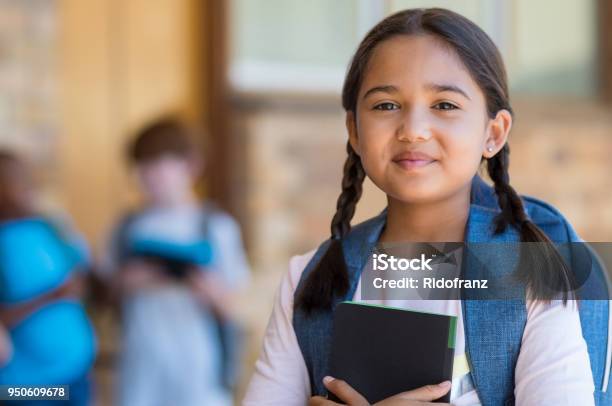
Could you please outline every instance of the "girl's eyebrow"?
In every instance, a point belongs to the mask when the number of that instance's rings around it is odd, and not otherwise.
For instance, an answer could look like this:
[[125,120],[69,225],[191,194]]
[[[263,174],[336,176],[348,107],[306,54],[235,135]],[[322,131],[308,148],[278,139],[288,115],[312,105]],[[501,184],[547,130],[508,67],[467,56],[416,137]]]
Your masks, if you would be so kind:
[[[425,85],[426,89],[437,93],[446,92],[453,92],[461,95],[467,99],[471,100],[467,93],[459,87],[455,85],[449,84],[445,84],[429,83]],[[386,93],[395,93],[399,91],[397,87],[392,85],[382,85],[380,86],[376,86],[371,88],[363,95],[363,100],[372,94],[379,92]]]
[[437,93],[446,92],[453,92],[459,94],[463,96],[469,100],[471,99],[466,92],[457,86],[449,84],[443,84],[429,83],[424,87],[427,89],[433,91]]
[[398,91],[398,87],[391,85],[383,85],[381,86],[376,86],[371,88],[364,94],[363,99],[367,98],[370,95],[377,92],[390,93],[394,93]]

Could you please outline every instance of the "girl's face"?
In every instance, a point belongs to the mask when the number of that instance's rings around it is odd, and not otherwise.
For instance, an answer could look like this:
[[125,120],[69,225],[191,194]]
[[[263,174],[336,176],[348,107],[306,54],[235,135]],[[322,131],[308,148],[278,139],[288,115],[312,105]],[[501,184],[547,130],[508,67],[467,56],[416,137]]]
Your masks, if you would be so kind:
[[386,40],[376,47],[365,71],[358,97],[356,111],[347,113],[347,126],[352,147],[360,157],[366,172],[373,182],[391,198],[410,203],[429,202],[445,199],[469,188],[471,179],[477,172],[482,156],[491,157],[504,146],[511,124],[511,116],[506,110],[501,110],[493,120],[488,117],[484,95],[454,51],[440,40],[432,36],[402,35]]

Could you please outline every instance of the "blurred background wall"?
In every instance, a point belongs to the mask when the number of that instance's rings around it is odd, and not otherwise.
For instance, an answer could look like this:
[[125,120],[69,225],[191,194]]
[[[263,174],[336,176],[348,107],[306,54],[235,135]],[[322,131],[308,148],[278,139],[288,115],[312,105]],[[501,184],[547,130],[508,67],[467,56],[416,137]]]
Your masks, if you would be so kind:
[[100,232],[127,203],[129,192],[122,152],[126,139],[130,133],[149,120],[167,112],[176,112],[192,120],[199,118],[204,112],[203,102],[205,67],[202,61],[203,44],[199,30],[204,7],[196,0],[86,0],[62,0],[56,2],[57,28],[58,103],[60,107],[57,151],[58,183],[58,196],[64,206],[77,220],[82,229],[94,242],[100,238]]
[[0,44],[0,141],[3,145],[14,146],[30,157],[48,189],[48,199],[68,210],[89,238],[98,242],[101,232],[115,214],[128,202],[130,193],[122,160],[122,150],[128,134],[160,114],[175,112],[192,121],[202,119],[206,114],[204,104],[206,66],[204,59],[207,43],[203,39],[202,22],[206,17],[204,3],[196,0],[156,0],[152,2],[139,0],[0,0],[1,33]]
[[[68,211],[94,247],[100,247],[114,218],[135,199],[121,153],[130,132],[161,114],[175,112],[201,127],[208,157],[208,175],[204,192],[240,219],[255,279],[244,301],[243,319],[249,331],[249,346],[245,361],[245,380],[257,354],[275,290],[290,256],[308,251],[326,238],[339,191],[346,136],[339,95],[346,66],[361,37],[381,18],[404,7],[439,6],[457,10],[482,26],[500,47],[509,70],[516,121],[511,136],[511,180],[519,192],[547,200],[563,211],[586,241],[610,241],[612,234],[612,120],[609,101],[612,95],[612,10],[607,1],[585,0],[333,0],[0,0],[0,144],[15,146],[35,164],[47,204]],[[112,321],[99,321],[103,352],[97,368],[100,376],[112,375],[110,364],[114,351]],[[384,208],[385,198],[368,182],[354,221],[369,217]],[[111,390],[107,379],[100,378],[104,389]]]

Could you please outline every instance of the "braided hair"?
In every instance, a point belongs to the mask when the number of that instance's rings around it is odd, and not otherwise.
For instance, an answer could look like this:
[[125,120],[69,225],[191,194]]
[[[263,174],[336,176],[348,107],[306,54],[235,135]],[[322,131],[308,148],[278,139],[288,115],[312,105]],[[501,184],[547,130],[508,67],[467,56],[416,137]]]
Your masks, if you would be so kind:
[[[358,96],[366,68],[375,48],[384,41],[399,35],[431,35],[442,40],[454,50],[484,94],[489,117],[494,118],[499,111],[506,110],[512,114],[507,83],[507,76],[501,55],[493,42],[482,29],[465,17],[446,9],[431,8],[404,10],[387,17],[375,26],[361,42],[349,65],[342,92],[342,103],[345,110],[356,115]],[[486,160],[487,171],[492,181],[501,211],[495,220],[495,233],[502,233],[509,227],[513,227],[519,232],[522,242],[538,243],[539,255],[534,258],[534,249],[522,250],[517,276],[529,287],[530,294],[534,299],[550,300],[563,291],[563,301],[567,300],[572,278],[570,271],[548,236],[528,218],[522,199],[509,183],[509,147],[507,142],[496,155]],[[361,196],[365,173],[360,159],[351,146],[347,144],[348,155],[344,165],[341,193],[337,202],[337,208],[331,224],[331,236],[324,254],[305,280],[296,296],[295,307],[308,312],[331,309],[334,297],[344,296],[349,288],[348,274],[341,245],[342,238],[350,231],[350,222],[354,214],[356,205]]]
[[316,267],[307,279],[296,300],[297,305],[308,311],[318,308],[329,308],[335,294],[344,295],[349,287],[348,274],[342,250],[341,240],[351,229],[350,222],[354,215],[357,203],[362,195],[362,186],[366,175],[360,159],[348,141],[346,149],[348,155],[344,165],[342,184],[342,191],[337,201],[336,211],[331,223],[331,236],[328,248]]
[[527,215],[521,198],[509,182],[508,168],[509,164],[509,147],[507,142],[498,153],[487,160],[487,172],[493,181],[501,213],[496,217],[495,234],[502,233],[508,226],[512,226],[519,231],[522,242],[538,244],[522,244],[521,249],[521,255],[516,275],[518,279],[527,284],[530,289],[530,296],[535,299],[551,300],[557,293],[562,293],[562,299],[564,303],[568,300],[571,291],[576,282],[573,274],[549,238]]

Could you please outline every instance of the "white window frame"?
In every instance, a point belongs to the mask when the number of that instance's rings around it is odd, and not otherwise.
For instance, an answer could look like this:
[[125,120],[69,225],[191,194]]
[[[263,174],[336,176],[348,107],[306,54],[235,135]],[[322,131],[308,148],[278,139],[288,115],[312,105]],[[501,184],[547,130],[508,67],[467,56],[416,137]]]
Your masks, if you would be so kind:
[[[229,65],[228,80],[231,89],[238,92],[255,93],[263,93],[276,92],[309,94],[332,93],[340,93],[347,66],[336,67],[322,66],[314,64],[288,63],[252,60],[239,62],[230,60]],[[506,57],[506,62],[508,66],[512,65],[513,43],[514,15],[511,0],[480,0],[481,9],[486,10],[486,15],[482,24],[500,50]],[[357,14],[357,41],[364,37],[370,28],[391,12],[391,0],[354,0],[358,3]]]

